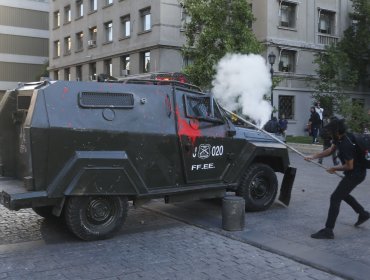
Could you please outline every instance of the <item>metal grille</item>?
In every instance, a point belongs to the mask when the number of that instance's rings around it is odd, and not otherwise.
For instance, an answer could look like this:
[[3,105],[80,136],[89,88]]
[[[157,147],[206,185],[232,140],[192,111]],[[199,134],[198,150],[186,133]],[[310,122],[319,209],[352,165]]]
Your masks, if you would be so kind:
[[80,106],[84,107],[93,108],[103,108],[107,107],[114,108],[134,108],[134,99],[133,94],[127,93],[112,93],[106,92],[108,93],[100,92],[82,92],[79,96],[79,100]]
[[203,98],[191,97],[187,96],[187,113],[188,117],[202,118],[209,117],[213,114],[211,114],[210,99],[208,98]]
[[294,96],[286,96],[280,95],[279,98],[279,104],[278,111],[279,109],[279,114],[281,117],[284,113],[286,119],[294,119],[295,115],[294,114]]

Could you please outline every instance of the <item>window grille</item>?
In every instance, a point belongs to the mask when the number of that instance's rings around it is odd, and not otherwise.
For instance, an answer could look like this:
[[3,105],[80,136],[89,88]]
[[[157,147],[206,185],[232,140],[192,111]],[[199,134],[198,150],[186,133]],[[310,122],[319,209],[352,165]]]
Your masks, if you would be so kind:
[[294,105],[295,101],[295,97],[293,96],[288,96],[280,95],[279,98],[279,108],[278,106],[279,114],[280,116],[284,115],[286,119],[291,119],[291,120],[295,118]]
[[81,107],[90,108],[107,108],[105,107],[114,108],[134,108],[134,99],[133,94],[129,93],[123,93],[101,92],[81,92],[79,95],[79,103]]

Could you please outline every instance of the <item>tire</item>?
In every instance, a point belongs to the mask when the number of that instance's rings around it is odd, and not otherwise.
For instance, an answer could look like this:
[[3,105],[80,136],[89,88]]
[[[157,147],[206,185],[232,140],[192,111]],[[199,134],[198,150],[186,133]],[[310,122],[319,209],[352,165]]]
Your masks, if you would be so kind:
[[128,202],[127,197],[113,196],[75,196],[69,198],[66,203],[65,212],[65,217],[66,223],[71,232],[81,239],[88,241],[106,239],[112,236],[121,228],[125,221],[128,210]]
[[268,209],[272,204],[275,200],[277,194],[278,184],[277,178],[275,172],[269,165],[257,163],[250,166],[246,171],[243,178],[241,183],[237,190],[236,195],[245,198],[245,207],[246,211],[262,211]]
[[53,206],[44,206],[40,207],[36,207],[32,208],[35,213],[42,217],[46,219],[57,219],[58,217],[52,214]]

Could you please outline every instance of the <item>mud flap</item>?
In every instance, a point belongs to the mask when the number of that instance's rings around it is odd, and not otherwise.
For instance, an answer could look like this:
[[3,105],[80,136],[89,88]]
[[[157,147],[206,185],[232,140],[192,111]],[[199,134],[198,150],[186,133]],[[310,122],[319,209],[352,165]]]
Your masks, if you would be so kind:
[[280,194],[278,200],[284,204],[284,205],[288,206],[290,202],[291,197],[291,193],[296,174],[296,168],[290,167],[285,171],[280,190]]

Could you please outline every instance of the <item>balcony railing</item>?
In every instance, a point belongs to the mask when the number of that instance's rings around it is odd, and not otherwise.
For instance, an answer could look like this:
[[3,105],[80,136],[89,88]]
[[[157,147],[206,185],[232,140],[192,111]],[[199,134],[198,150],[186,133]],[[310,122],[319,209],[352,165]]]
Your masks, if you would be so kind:
[[339,39],[339,37],[330,35],[318,34],[318,44],[326,45],[337,44],[337,43]]

